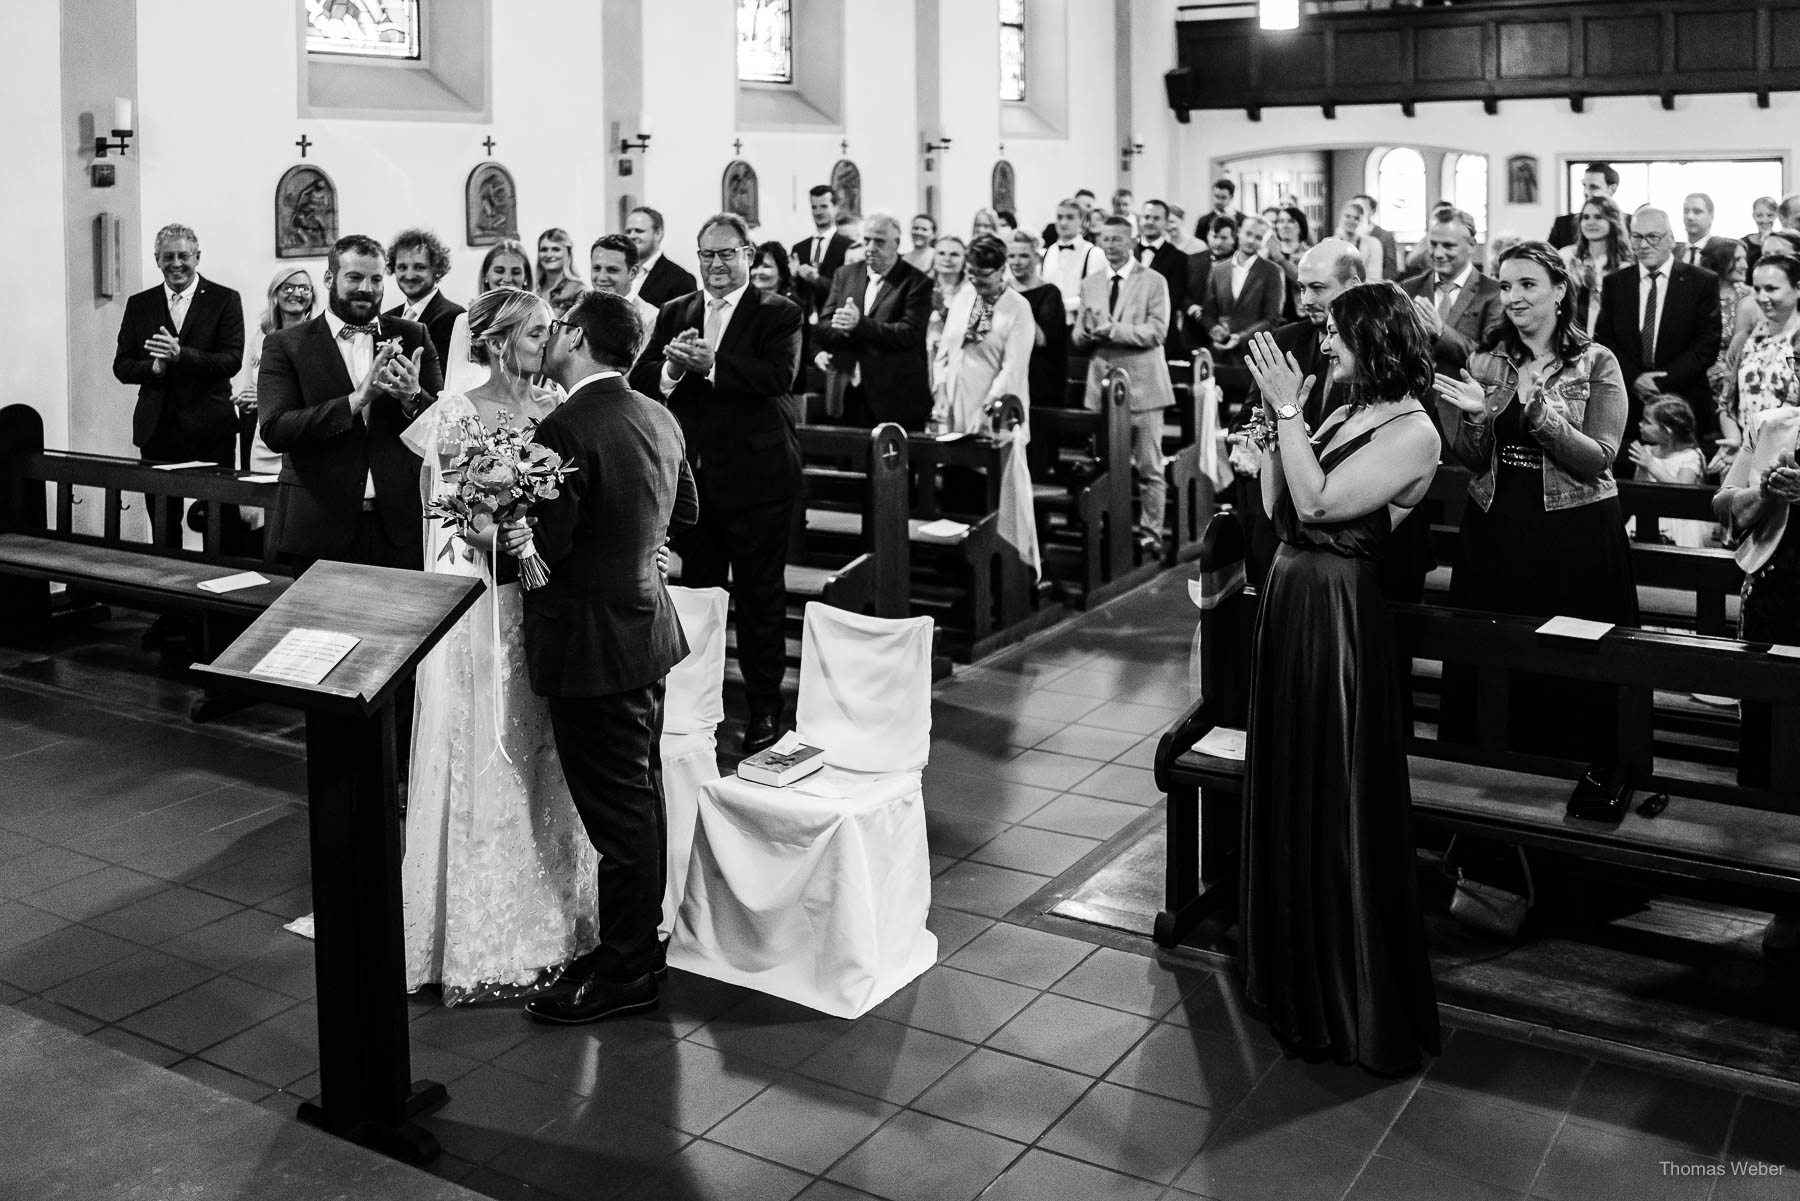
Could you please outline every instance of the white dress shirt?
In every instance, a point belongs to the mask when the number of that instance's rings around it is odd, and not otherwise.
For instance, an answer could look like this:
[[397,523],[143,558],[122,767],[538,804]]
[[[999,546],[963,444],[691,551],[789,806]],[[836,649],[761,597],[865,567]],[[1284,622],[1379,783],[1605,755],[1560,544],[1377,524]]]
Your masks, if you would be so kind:
[[[360,388],[372,369],[375,355],[374,336],[362,332],[345,339],[340,335],[347,323],[328,307],[324,316],[329,330],[351,380],[353,389]],[[372,500],[376,495],[372,472],[366,473],[364,500]],[[359,417],[366,422],[366,407]]]
[[1055,284],[1063,296],[1067,321],[1073,322],[1080,306],[1080,286],[1083,279],[1106,267],[1104,256],[1095,245],[1078,237],[1071,241],[1053,243],[1044,253],[1042,273],[1046,281]]
[[1147,267],[1151,266],[1155,254],[1166,242],[1167,238],[1159,237],[1153,241],[1145,240],[1140,244],[1137,255],[1140,264]]
[[[721,340],[749,286],[748,282],[724,297],[716,299],[702,289],[703,303],[703,331],[715,320],[712,316],[714,306],[722,299],[723,303],[716,319],[718,336]],[[660,380],[662,393],[666,397],[671,395],[680,378],[672,374],[670,363],[665,361]],[[716,359],[715,366],[705,375],[708,381],[713,382],[716,375]],[[716,355],[717,345],[713,343],[712,347]]]
[[429,292],[415,301],[410,301],[404,306],[400,315],[402,319],[414,322],[420,322],[425,309],[429,307],[437,295],[439,290],[435,285]]
[[1231,298],[1234,303],[1243,292],[1251,267],[1257,256],[1240,253],[1233,255],[1231,270]]
[[[1634,314],[1634,327],[1641,330],[1645,309],[1648,301],[1652,277],[1657,278],[1657,285],[1652,342],[1653,354],[1660,331],[1661,318],[1665,309],[1673,263],[1672,259],[1665,262],[1653,272],[1639,264],[1640,282],[1636,308]],[[1653,367],[1653,361],[1646,361],[1644,366],[1647,371]]]
[[186,288],[179,292],[172,290],[165,284],[165,296],[171,317],[171,332],[178,335],[182,329],[188,309],[196,293],[199,276],[195,275]]
[[655,264],[663,257],[659,250],[647,258],[640,260],[639,269],[628,290],[627,295],[634,299],[638,298],[644,282]]
[[572,396],[581,389],[589,384],[597,381],[620,376],[622,373],[613,369],[606,369],[586,376],[575,383],[573,387],[568,390],[567,395]]

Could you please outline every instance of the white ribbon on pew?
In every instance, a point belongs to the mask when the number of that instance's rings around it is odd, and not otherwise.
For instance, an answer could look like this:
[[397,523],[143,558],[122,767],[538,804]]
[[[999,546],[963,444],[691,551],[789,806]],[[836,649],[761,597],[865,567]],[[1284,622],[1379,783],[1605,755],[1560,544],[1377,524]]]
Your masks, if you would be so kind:
[[1034,579],[1042,577],[1041,557],[1035,520],[1032,484],[1025,448],[1029,440],[1027,423],[1023,421],[1010,431],[1001,431],[1004,447],[996,528],[1000,538],[1015,549],[1021,558],[1033,571]]

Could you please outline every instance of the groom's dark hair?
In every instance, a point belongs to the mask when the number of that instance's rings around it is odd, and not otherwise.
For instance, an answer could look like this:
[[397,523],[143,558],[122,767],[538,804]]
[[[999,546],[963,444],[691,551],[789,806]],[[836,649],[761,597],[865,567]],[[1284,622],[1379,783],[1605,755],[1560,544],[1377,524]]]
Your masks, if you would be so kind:
[[602,365],[624,371],[633,365],[644,336],[643,326],[633,302],[625,296],[608,291],[593,290],[584,293],[568,310],[562,320],[581,329],[591,356]]

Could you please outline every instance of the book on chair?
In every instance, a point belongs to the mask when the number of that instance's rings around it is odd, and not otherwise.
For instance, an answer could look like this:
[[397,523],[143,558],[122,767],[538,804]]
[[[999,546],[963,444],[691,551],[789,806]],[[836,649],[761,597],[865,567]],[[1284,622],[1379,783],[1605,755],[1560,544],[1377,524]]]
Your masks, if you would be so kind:
[[824,766],[823,751],[800,741],[796,733],[788,732],[773,745],[742,760],[735,771],[739,778],[772,787],[784,787],[810,775]]

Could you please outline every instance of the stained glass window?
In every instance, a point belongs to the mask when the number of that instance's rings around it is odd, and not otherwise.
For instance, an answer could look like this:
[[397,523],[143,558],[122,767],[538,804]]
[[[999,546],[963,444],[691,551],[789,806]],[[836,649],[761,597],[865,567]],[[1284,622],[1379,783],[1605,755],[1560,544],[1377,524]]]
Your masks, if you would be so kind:
[[420,55],[420,0],[304,0],[307,25],[306,48],[308,52],[395,59],[418,59]]
[[1378,185],[1374,191],[1379,205],[1378,222],[1401,241],[1416,241],[1425,235],[1426,203],[1426,175],[1423,157],[1415,148],[1398,146],[1383,154],[1378,167]]
[[792,0],[737,0],[738,45],[737,52],[737,70],[740,81],[752,82],[793,83],[792,44]]
[[1487,230],[1488,161],[1486,155],[1465,153],[1456,156],[1453,179],[1455,206],[1474,217],[1478,241],[1485,238]]
[[1025,0],[1000,0],[1000,99],[1007,101],[1023,101],[1026,97]]

